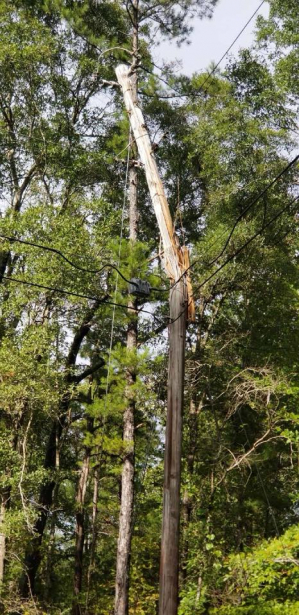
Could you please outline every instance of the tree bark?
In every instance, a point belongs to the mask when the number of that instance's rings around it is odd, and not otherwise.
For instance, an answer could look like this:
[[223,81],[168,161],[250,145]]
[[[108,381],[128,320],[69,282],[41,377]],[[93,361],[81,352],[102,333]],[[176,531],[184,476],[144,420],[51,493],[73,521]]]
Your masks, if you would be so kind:
[[[121,493],[121,499],[118,542],[117,557],[116,580],[115,603],[115,615],[128,615],[128,609],[129,576],[130,562],[130,554],[132,534],[133,507],[134,495],[134,423],[135,405],[132,401],[127,407],[124,414],[124,424],[123,439],[126,450],[122,472]],[[134,375],[128,376],[128,385],[132,384],[135,380]],[[132,330],[128,332],[128,344],[133,341]]]
[[97,541],[97,524],[98,508],[99,486],[99,467],[97,466],[94,471],[93,491],[92,512],[92,521],[91,540],[87,578],[86,601],[86,612],[88,612],[88,608],[89,604],[91,583],[92,575],[94,570],[95,556],[96,547]]
[[[131,370],[127,370],[128,401],[123,420],[123,439],[125,451],[122,473],[121,488],[121,498],[117,555],[115,598],[115,615],[128,615],[129,601],[129,589],[130,557],[133,523],[134,487],[135,457],[134,430],[135,404],[134,400],[130,400],[130,389],[136,380],[136,374]],[[129,171],[129,236],[131,243],[136,242],[138,229],[137,188],[138,179],[136,166],[132,160]],[[132,6],[133,14],[133,34],[132,43],[133,59],[131,67],[132,75],[132,89],[134,102],[137,103],[138,96],[137,92],[138,88],[137,70],[138,60],[138,27],[139,13],[138,0],[133,0]],[[129,301],[128,306],[132,316],[127,332],[127,349],[131,350],[137,348],[137,326],[136,301]],[[136,146],[133,146],[132,151],[133,158],[136,158]]]
[[[82,589],[83,569],[83,553],[85,534],[85,513],[84,506],[89,474],[90,463],[91,447],[85,447],[84,456],[78,484],[78,488],[76,496],[76,518],[75,541],[75,561],[74,584],[74,598],[72,606],[72,615],[81,615],[81,607],[79,601],[80,594]],[[93,424],[93,419],[88,419],[88,431],[91,432]]]
[[[40,511],[34,526],[34,533],[29,547],[25,555],[24,565],[25,570],[20,579],[20,592],[23,598],[27,598],[31,592],[34,593],[35,587],[35,580],[38,568],[41,561],[41,546],[46,524],[53,501],[53,493],[56,483],[54,479],[48,481],[41,487],[39,499],[39,507]],[[57,450],[64,424],[63,416],[60,421],[56,421],[53,423],[47,446],[44,464],[46,470],[56,469]]]
[[6,489],[1,492],[0,498],[0,594],[1,592],[1,587],[3,583],[4,577],[5,558],[6,552],[6,538],[3,525],[4,525],[6,512],[10,495],[10,489]]
[[56,483],[53,494],[53,501],[52,512],[49,531],[49,546],[47,556],[46,568],[45,575],[45,586],[43,598],[46,603],[50,602],[51,597],[51,593],[54,587],[53,570],[55,547],[57,516],[55,509],[57,503],[59,487],[58,483]]
[[[74,377],[71,372],[76,363],[77,358],[82,343],[89,331],[92,323],[93,318],[100,302],[96,302],[88,310],[84,319],[76,331],[66,359],[65,368],[65,392],[62,397],[58,414],[58,419],[53,422],[47,445],[44,464],[45,469],[54,472],[57,466],[57,452],[60,445],[61,436],[67,420],[67,415],[71,399],[71,394],[69,388],[72,383],[77,384],[79,381],[78,377]],[[41,548],[43,537],[51,507],[53,502],[53,494],[56,484],[54,477],[42,484],[38,504],[40,511],[34,527],[34,534],[28,549],[25,554],[24,564],[25,570],[21,577],[19,586],[22,597],[26,598],[31,594],[35,594],[35,582],[37,573],[41,560]]]
[[[11,486],[9,485],[1,490],[0,495],[0,595],[1,593],[1,585],[4,581],[5,569],[5,561],[7,549],[7,541],[5,533],[4,526],[6,514],[10,507],[11,499]],[[19,415],[16,419],[13,424],[13,431],[14,435],[12,439],[11,447],[13,451],[17,451],[18,447],[20,430],[23,420],[23,411],[21,411]],[[7,465],[6,472],[6,476],[8,479],[11,478],[11,468]]]

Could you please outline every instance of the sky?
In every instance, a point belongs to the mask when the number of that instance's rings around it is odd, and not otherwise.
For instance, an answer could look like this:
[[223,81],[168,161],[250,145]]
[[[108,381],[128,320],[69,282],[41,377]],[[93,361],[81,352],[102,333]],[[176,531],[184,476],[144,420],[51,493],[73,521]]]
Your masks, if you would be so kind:
[[[260,4],[262,0],[219,0],[214,12],[212,19],[194,20],[193,31],[189,45],[185,44],[178,49],[177,45],[164,42],[156,48],[154,55],[157,64],[163,60],[172,61],[176,59],[182,62],[180,72],[190,75],[195,72],[207,69],[212,61],[218,62],[224,53]],[[230,52],[231,55],[236,55],[239,49],[247,47],[253,42],[256,17],[254,18]],[[257,14],[268,17],[269,6],[266,1]],[[225,59],[220,67],[225,67]]]

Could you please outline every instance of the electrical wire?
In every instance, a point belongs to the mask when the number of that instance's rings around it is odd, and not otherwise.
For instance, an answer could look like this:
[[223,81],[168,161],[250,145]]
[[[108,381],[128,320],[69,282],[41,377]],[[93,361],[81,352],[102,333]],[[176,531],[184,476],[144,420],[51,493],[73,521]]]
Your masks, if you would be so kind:
[[[128,279],[120,270],[117,266],[111,263],[107,263],[99,269],[91,269],[83,267],[74,263],[67,257],[58,249],[46,245],[28,241],[29,240],[23,240],[16,237],[0,234],[0,238],[2,238],[11,242],[15,242],[37,248],[42,250],[51,252],[59,256],[66,262],[71,266],[76,269],[85,273],[96,274],[100,274],[104,270],[108,268],[115,270],[120,277],[127,283],[138,287],[138,283]],[[151,286],[150,289],[151,291],[160,292],[168,292],[170,289],[161,289]]]
[[[2,279],[28,286],[51,291],[68,296],[73,296],[90,300],[95,301],[99,301],[103,305],[109,305],[121,308],[126,311],[129,309],[127,305],[108,300],[106,294],[103,298],[72,291],[70,291],[56,287],[49,286],[31,282],[18,278],[2,275]],[[139,308],[137,307],[135,311],[139,313],[143,313],[148,314],[154,318],[161,326],[163,322],[158,318],[150,311],[143,308]],[[170,321],[169,317],[163,316],[162,317],[167,325]]]
[[115,270],[120,277],[126,282],[137,286],[139,285],[126,278],[118,268],[118,267],[110,263],[105,264],[101,268],[97,269],[91,269],[83,267],[74,263],[67,257],[58,249],[48,246],[41,244],[36,243],[10,236],[2,234],[0,234],[0,237],[7,240],[11,242],[15,242],[37,248],[42,250],[51,252],[59,256],[66,262],[71,266],[76,269],[85,273],[96,274],[100,274],[104,269],[109,268]]
[[[260,235],[264,232],[264,230],[270,226],[274,222],[294,203],[298,201],[299,196],[297,196],[285,206],[266,223],[250,238],[239,248],[231,255],[225,260],[223,264],[218,267],[216,271],[209,276],[202,282],[198,288],[199,289],[205,285],[209,281],[230,262],[235,258],[253,241]],[[194,266],[195,262],[190,265],[190,268]]]
[[[250,209],[252,209],[256,204],[267,192],[271,188],[278,182],[281,178],[299,159],[299,153],[293,160],[288,163],[286,167],[267,185],[241,213],[236,219],[223,247],[217,256],[211,261],[206,265],[209,267],[213,265],[224,253],[236,228],[238,224]],[[181,275],[172,287],[179,283],[183,276],[192,268],[197,264],[199,259],[196,259]],[[210,249],[216,243],[224,236],[226,231],[224,231],[221,235],[217,237],[214,241],[209,247]],[[240,206],[242,202],[238,202],[238,206]]]
[[[176,95],[158,96],[160,98],[170,98],[168,99],[179,97],[190,97],[194,96],[196,97],[200,96],[200,93],[204,91],[204,87],[216,72],[222,62],[231,50],[235,44],[241,36],[245,30],[257,14],[265,2],[267,0],[262,0],[262,1],[246,23],[238,34],[211,71],[208,74],[208,75],[201,86],[197,92],[193,94],[189,93],[183,94],[178,92],[171,86],[167,83],[172,90],[176,91]],[[164,81],[157,75],[156,75],[159,80]],[[141,92],[144,95],[149,96],[147,93]],[[156,95],[153,95],[154,98]]]
[[[2,275],[1,278],[13,282],[36,288],[53,291],[53,292],[62,294],[70,296],[74,296],[90,300],[97,301],[100,299],[97,297],[85,294],[74,292],[76,291],[70,291],[56,287],[49,286],[31,282],[22,279],[9,276],[5,275]],[[100,302],[107,302],[105,298]]]
[[[212,279],[233,260],[249,245],[260,235],[288,209],[291,205],[299,200],[299,196],[297,196],[285,206],[266,223],[250,238],[231,255],[212,273],[204,280],[199,285],[196,290],[200,290],[204,285]],[[177,321],[186,311],[187,305],[176,318],[170,320],[170,325]],[[188,267],[182,275],[180,279],[196,264],[197,264],[198,260],[196,260]],[[177,284],[179,280],[175,283]]]
[[215,73],[218,68],[227,55],[243,33],[248,26],[257,14],[265,2],[265,0],[262,0],[262,1],[254,12],[238,34],[229,47],[222,56],[207,77],[203,84],[201,85],[200,90],[204,90],[203,89],[206,84],[211,78]]
[[[107,263],[98,269],[91,269],[80,266],[73,262],[67,257],[60,250],[53,247],[21,239],[0,233],[0,237],[11,242],[15,242],[32,247],[53,253],[57,255],[74,268],[85,273],[95,274],[99,274],[107,268],[115,270],[120,277],[128,284],[132,284],[138,287],[138,284],[127,278],[124,275],[117,266],[111,263]],[[266,194],[269,189],[273,187],[290,168],[296,163],[299,158],[298,154],[293,160],[288,163],[286,167],[265,187],[243,211],[236,219],[223,247],[220,252],[208,265],[209,266],[213,265],[223,254],[227,247],[237,225],[250,209]],[[173,288],[182,278],[198,261],[198,258],[186,269],[172,287]],[[150,289],[156,292],[169,292],[169,288],[159,288],[151,287]],[[211,248],[225,233],[225,232],[213,242]],[[86,296],[85,298],[91,298]]]
[[[223,247],[218,255],[211,261],[206,265],[209,267],[215,263],[223,254],[226,249],[235,230],[239,222],[240,222],[250,209],[252,209],[256,204],[279,180],[283,175],[289,171],[299,159],[299,155],[296,155],[294,159],[290,162],[287,165],[262,191],[258,196],[253,199],[249,204],[240,214],[236,219]],[[225,230],[224,232],[208,247],[213,247],[217,241],[225,235]],[[241,204],[240,202],[237,205],[238,208]]]

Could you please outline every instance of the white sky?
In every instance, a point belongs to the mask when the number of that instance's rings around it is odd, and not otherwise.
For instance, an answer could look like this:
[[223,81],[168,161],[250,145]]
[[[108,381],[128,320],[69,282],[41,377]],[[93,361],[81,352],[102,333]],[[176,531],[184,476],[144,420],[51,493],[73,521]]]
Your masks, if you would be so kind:
[[[171,61],[176,59],[182,62],[182,72],[189,74],[206,69],[212,61],[218,62],[221,57],[260,4],[262,0],[219,0],[214,12],[212,19],[194,20],[190,44],[186,44],[178,48],[175,44],[163,43],[155,50],[154,56],[157,64],[163,60]],[[239,49],[247,47],[253,42],[255,24],[256,18],[254,18],[237,42],[231,51],[229,55],[236,55]],[[257,14],[268,17],[269,7],[267,1],[261,8]],[[223,60],[221,67],[224,68],[226,60]]]

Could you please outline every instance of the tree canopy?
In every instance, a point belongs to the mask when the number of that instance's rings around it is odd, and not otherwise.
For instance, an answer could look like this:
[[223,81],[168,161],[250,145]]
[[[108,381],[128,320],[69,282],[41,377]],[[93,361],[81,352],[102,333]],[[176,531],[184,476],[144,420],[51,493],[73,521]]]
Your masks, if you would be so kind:
[[[298,291],[298,66],[299,58],[298,9],[296,0],[270,0],[268,18],[258,17],[254,44],[228,60],[222,69],[199,72],[188,78],[171,64],[157,67],[153,58],[155,43],[163,37],[181,43],[189,39],[193,17],[212,18],[216,0],[101,2],[93,0],[0,0],[0,506],[0,612],[15,615],[110,615],[114,612],[115,578],[124,462],[131,455],[134,465],[130,555],[127,567],[129,604],[126,615],[157,615],[167,386],[169,283],[163,267],[163,250],[143,170],[132,137],[114,67],[121,62],[133,66],[139,103],[144,113],[179,241],[190,249],[192,286],[197,316],[187,329],[181,492],[179,615],[295,615],[298,611],[298,536],[299,396],[298,361],[299,330]],[[138,177],[138,240],[130,239],[130,170],[135,163]],[[128,281],[139,278],[150,283],[150,297],[137,299],[132,316]],[[123,437],[123,418],[130,402],[134,408],[134,444]],[[135,347],[127,347],[127,333],[133,323],[138,333]],[[139,48],[131,43],[135,28]]]

